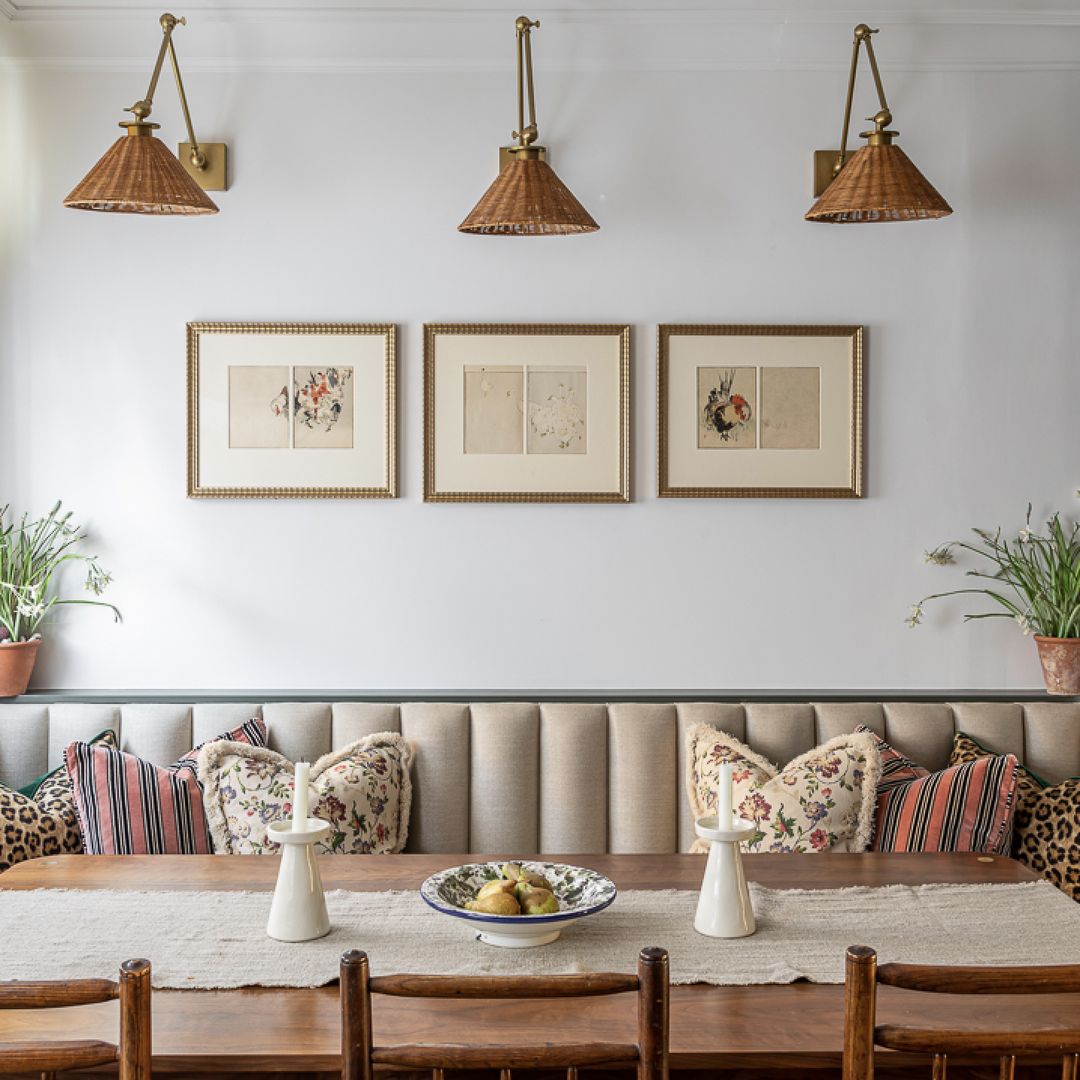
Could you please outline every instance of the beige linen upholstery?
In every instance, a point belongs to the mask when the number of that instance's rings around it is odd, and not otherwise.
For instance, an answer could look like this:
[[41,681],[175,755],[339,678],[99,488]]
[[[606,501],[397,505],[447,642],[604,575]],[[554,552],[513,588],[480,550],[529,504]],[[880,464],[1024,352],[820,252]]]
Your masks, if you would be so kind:
[[993,751],[1012,754],[1050,783],[1080,774],[1080,703],[767,702],[477,703],[324,702],[0,704],[0,781],[18,787],[61,764],[64,747],[72,740],[88,740],[107,727],[117,731],[123,749],[165,766],[195,745],[258,715],[266,721],[270,747],[293,760],[310,760],[381,730],[399,732],[413,748],[413,804],[407,852],[510,854],[537,851],[554,855],[688,850],[695,837],[684,784],[686,728],[701,722],[728,733],[778,766],[836,736],[865,725],[920,764],[935,771],[946,766],[955,732],[962,729]]

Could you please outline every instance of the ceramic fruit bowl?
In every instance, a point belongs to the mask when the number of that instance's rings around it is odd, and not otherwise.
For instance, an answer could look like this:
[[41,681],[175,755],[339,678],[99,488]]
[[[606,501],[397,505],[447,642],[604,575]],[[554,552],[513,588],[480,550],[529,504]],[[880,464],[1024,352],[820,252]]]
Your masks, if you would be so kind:
[[565,926],[603,910],[614,902],[617,890],[610,879],[592,870],[564,864],[525,860],[517,865],[548,878],[561,909],[553,914],[512,916],[492,915],[466,910],[465,904],[476,897],[478,891],[486,882],[501,878],[504,862],[467,864],[438,872],[427,879],[421,887],[421,896],[433,909],[473,924],[482,942],[502,947],[523,948],[544,945],[556,940]]

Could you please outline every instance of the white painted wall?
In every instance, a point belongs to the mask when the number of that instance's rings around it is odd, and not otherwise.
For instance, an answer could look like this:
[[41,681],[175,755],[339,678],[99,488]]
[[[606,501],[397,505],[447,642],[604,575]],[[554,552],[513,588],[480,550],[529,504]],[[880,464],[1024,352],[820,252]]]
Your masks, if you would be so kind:
[[[958,569],[923,565],[923,549],[979,526],[1019,529],[1026,504],[1075,516],[1079,469],[1080,146],[1071,133],[1080,105],[1080,18],[1072,5],[957,4],[937,14],[907,2],[801,13],[770,4],[607,13],[533,8],[539,125],[557,171],[603,227],[592,237],[525,239],[466,237],[454,229],[491,181],[497,147],[514,127],[513,5],[423,15],[401,7],[305,15],[237,4],[195,11],[176,39],[199,138],[230,143],[232,182],[213,218],[170,220],[66,211],[60,202],[115,137],[123,109],[143,94],[158,41],[157,10],[56,12],[31,1],[0,22],[0,501],[38,513],[63,497],[116,579],[109,596],[125,613],[122,626],[95,609],[70,609],[51,631],[32,684],[41,688],[404,690],[1030,689],[1042,686],[1033,644],[1006,621],[960,622],[978,603],[939,602],[916,632],[903,624],[909,606],[925,594],[965,583]],[[422,323],[440,321],[624,321],[633,324],[632,505],[427,505],[422,502]],[[205,501],[185,499],[185,322],[226,321],[393,321],[399,325],[401,498],[391,501]],[[867,329],[867,497],[861,501],[656,499],[656,323],[862,323]],[[901,144],[955,208],[940,222],[835,229],[806,223],[812,151],[838,141],[852,26],[864,17],[883,26],[876,43]],[[183,137],[174,88],[163,78],[154,111],[169,144]],[[859,119],[877,110],[864,62],[855,107]]]

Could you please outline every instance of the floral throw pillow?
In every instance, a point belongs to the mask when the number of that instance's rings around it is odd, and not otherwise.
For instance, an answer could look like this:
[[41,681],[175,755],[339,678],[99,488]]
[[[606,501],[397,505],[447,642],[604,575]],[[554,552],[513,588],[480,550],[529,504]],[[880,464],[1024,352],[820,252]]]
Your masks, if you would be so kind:
[[[411,803],[410,750],[400,734],[386,732],[368,736],[314,762],[310,769],[309,815],[331,823],[331,833],[314,847],[318,853],[381,854],[398,853],[405,847]],[[217,854],[265,854],[278,852],[281,846],[267,837],[268,825],[292,817],[295,765],[277,752],[224,742],[207,745],[200,754],[197,770],[205,792],[205,809]]]
[[[750,852],[861,852],[868,846],[872,833],[877,784],[881,768],[880,757],[870,735],[842,735],[798,757],[780,770],[731,736],[706,725],[696,725],[687,731],[687,787],[694,818],[717,813],[719,766],[727,761],[733,764],[733,807],[735,815],[754,822],[758,828],[743,845]],[[706,851],[709,845],[698,840],[690,851]]]
[[[67,853],[78,854],[84,850],[72,784],[62,765],[23,790],[15,791],[0,784],[0,872],[20,862],[33,858]],[[118,746],[115,733],[110,729],[94,737],[89,745],[114,749]]]

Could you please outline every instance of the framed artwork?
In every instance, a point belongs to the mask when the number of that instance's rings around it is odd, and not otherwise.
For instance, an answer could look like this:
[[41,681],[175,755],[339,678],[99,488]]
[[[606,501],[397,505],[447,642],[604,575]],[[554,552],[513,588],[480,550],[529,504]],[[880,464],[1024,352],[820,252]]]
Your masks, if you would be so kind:
[[396,327],[388,324],[316,324],[188,323],[188,498],[391,498],[397,495],[396,430]]
[[859,326],[660,325],[658,337],[658,493],[660,497],[764,497],[857,498],[863,496],[863,329]]
[[424,331],[424,499],[428,502],[629,502],[629,325],[486,324],[426,324]]

